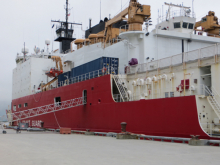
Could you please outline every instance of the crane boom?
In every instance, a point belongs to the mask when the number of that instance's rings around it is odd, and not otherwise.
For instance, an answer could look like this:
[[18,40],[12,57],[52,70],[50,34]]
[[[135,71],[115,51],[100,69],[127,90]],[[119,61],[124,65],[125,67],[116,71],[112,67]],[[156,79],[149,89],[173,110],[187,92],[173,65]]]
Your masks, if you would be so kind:
[[[61,57],[57,56],[52,56],[51,59],[56,62],[56,68],[62,70],[63,70],[63,67]],[[60,68],[58,68],[58,63],[59,65]]]
[[[215,16],[215,12],[211,11],[210,12],[209,10],[208,15],[207,15],[200,20],[202,21],[196,22],[195,27],[194,26],[195,31],[202,31],[207,32],[209,36],[214,36],[219,37],[220,35],[220,26],[218,21],[218,17]],[[196,28],[201,27],[202,27],[202,30],[199,30]]]
[[[128,26],[129,26],[128,30],[131,31],[141,31],[142,29],[142,25],[146,19],[148,19],[151,15],[150,6],[148,5],[142,5],[136,0],[130,0],[129,6],[113,18],[107,22],[106,21],[105,27],[105,31],[106,43],[111,41],[113,38],[117,38],[117,37],[119,34],[119,30],[115,30],[113,29],[113,25],[118,22],[123,20],[127,20]],[[125,17],[128,15],[128,18]]]
[[128,19],[124,17],[128,14],[128,8],[127,8],[125,9],[113,18],[107,22],[106,21],[105,27],[107,27],[116,23],[123,20],[127,20]]

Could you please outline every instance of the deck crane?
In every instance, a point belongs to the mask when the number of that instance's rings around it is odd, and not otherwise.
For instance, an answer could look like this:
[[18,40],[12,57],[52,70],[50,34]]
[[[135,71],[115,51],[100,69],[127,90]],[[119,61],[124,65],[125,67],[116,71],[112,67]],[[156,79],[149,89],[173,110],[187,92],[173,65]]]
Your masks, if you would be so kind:
[[[105,30],[104,34],[106,38],[106,43],[109,42],[111,42],[112,39],[117,38],[119,33],[119,29],[117,30],[113,28],[113,26],[114,24],[123,20],[127,20],[128,27],[128,31],[142,31],[142,25],[146,20],[150,18],[151,14],[150,6],[148,5],[143,5],[138,2],[138,0],[130,0],[129,6],[113,18],[107,22],[106,22],[105,26]],[[128,18],[125,17],[128,15]]]
[[51,68],[50,71],[49,71],[45,73],[48,77],[53,78],[54,76],[54,79],[53,79],[49,82],[46,84],[42,86],[42,91],[47,91],[49,89],[50,85],[56,81],[57,81],[59,75],[63,73],[63,67],[61,57],[57,56],[52,56],[51,59],[56,62],[56,68]]
[[[215,12],[211,11],[210,12],[209,10],[208,15],[207,15],[200,20],[202,21],[196,22],[195,27],[194,26],[195,31],[203,31],[208,33],[208,36],[211,36],[220,37],[220,26],[218,21],[218,17],[215,16]],[[197,29],[198,27],[202,27],[202,30]]]

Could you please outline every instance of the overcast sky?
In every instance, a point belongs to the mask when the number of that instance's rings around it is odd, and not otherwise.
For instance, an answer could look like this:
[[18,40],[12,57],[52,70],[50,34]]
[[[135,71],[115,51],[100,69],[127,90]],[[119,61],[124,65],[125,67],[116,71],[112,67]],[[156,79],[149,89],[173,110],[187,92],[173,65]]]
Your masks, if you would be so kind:
[[[4,113],[11,101],[12,97],[12,70],[16,67],[15,58],[17,53],[20,53],[24,42],[25,42],[31,53],[35,45],[39,46],[41,49],[45,49],[45,40],[48,39],[52,40],[54,37],[54,29],[52,29],[51,19],[61,20],[65,20],[65,12],[64,7],[66,0],[0,0],[1,3],[0,8],[0,18],[1,22],[0,29],[1,36],[0,45],[0,53],[1,57],[0,62],[0,69],[1,73],[0,78],[0,115]],[[92,18],[92,26],[100,22],[100,0],[68,0],[72,9],[68,20],[81,23],[84,30],[88,27],[89,18]],[[209,10],[215,11],[216,15],[220,17],[220,12],[219,8],[220,4],[220,0],[195,0],[194,7],[197,19],[199,19],[207,14]],[[112,17],[121,11],[121,0],[101,0],[102,8],[101,18],[108,17],[110,13]],[[142,4],[151,5],[151,9],[153,24],[152,28],[156,25],[158,13],[158,9],[162,9],[162,5],[164,5],[165,0],[138,0]],[[192,6],[192,0],[184,0],[184,6]],[[167,1],[176,4],[182,4],[183,0],[174,0],[172,1]],[[128,6],[128,0],[122,0],[124,8]],[[81,38],[81,34],[75,34],[75,37]],[[58,47],[58,43],[54,44],[54,49]],[[81,29],[81,27],[75,27],[76,31]],[[165,5],[164,10],[164,14],[167,9]]]

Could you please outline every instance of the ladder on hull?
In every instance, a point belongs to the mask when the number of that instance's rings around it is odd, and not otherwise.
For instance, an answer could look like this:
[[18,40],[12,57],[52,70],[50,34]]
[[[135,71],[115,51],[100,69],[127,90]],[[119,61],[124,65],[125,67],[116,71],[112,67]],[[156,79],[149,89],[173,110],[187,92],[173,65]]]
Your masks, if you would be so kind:
[[219,96],[218,92],[216,91],[214,87],[212,87],[212,91],[206,86],[205,88],[206,92],[210,95],[206,97],[208,98],[207,99],[209,103],[220,120],[220,105],[216,99],[215,95],[216,96]]

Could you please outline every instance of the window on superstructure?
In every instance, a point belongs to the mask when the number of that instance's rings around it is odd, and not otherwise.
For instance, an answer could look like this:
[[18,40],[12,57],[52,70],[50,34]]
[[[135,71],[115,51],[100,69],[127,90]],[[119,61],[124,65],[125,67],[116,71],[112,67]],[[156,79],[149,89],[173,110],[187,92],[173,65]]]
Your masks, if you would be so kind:
[[170,92],[170,97],[174,97],[174,92]]
[[84,105],[87,104],[87,90],[83,90],[83,101]]
[[24,103],[24,107],[28,107],[28,103]]
[[61,106],[61,97],[55,97],[54,101],[55,99],[55,105],[59,106],[60,104]]
[[16,111],[16,105],[14,105],[13,108],[14,111]]
[[194,24],[190,23],[189,24],[188,29],[194,29]]
[[21,104],[20,105],[19,103],[18,108],[21,108]]
[[169,92],[165,92],[165,98],[168,98],[169,96]]
[[176,22],[175,24],[174,22],[174,28],[180,28],[181,26],[180,27],[180,22]]
[[187,29],[188,25],[188,23],[187,22],[183,22],[183,23],[182,27]]

